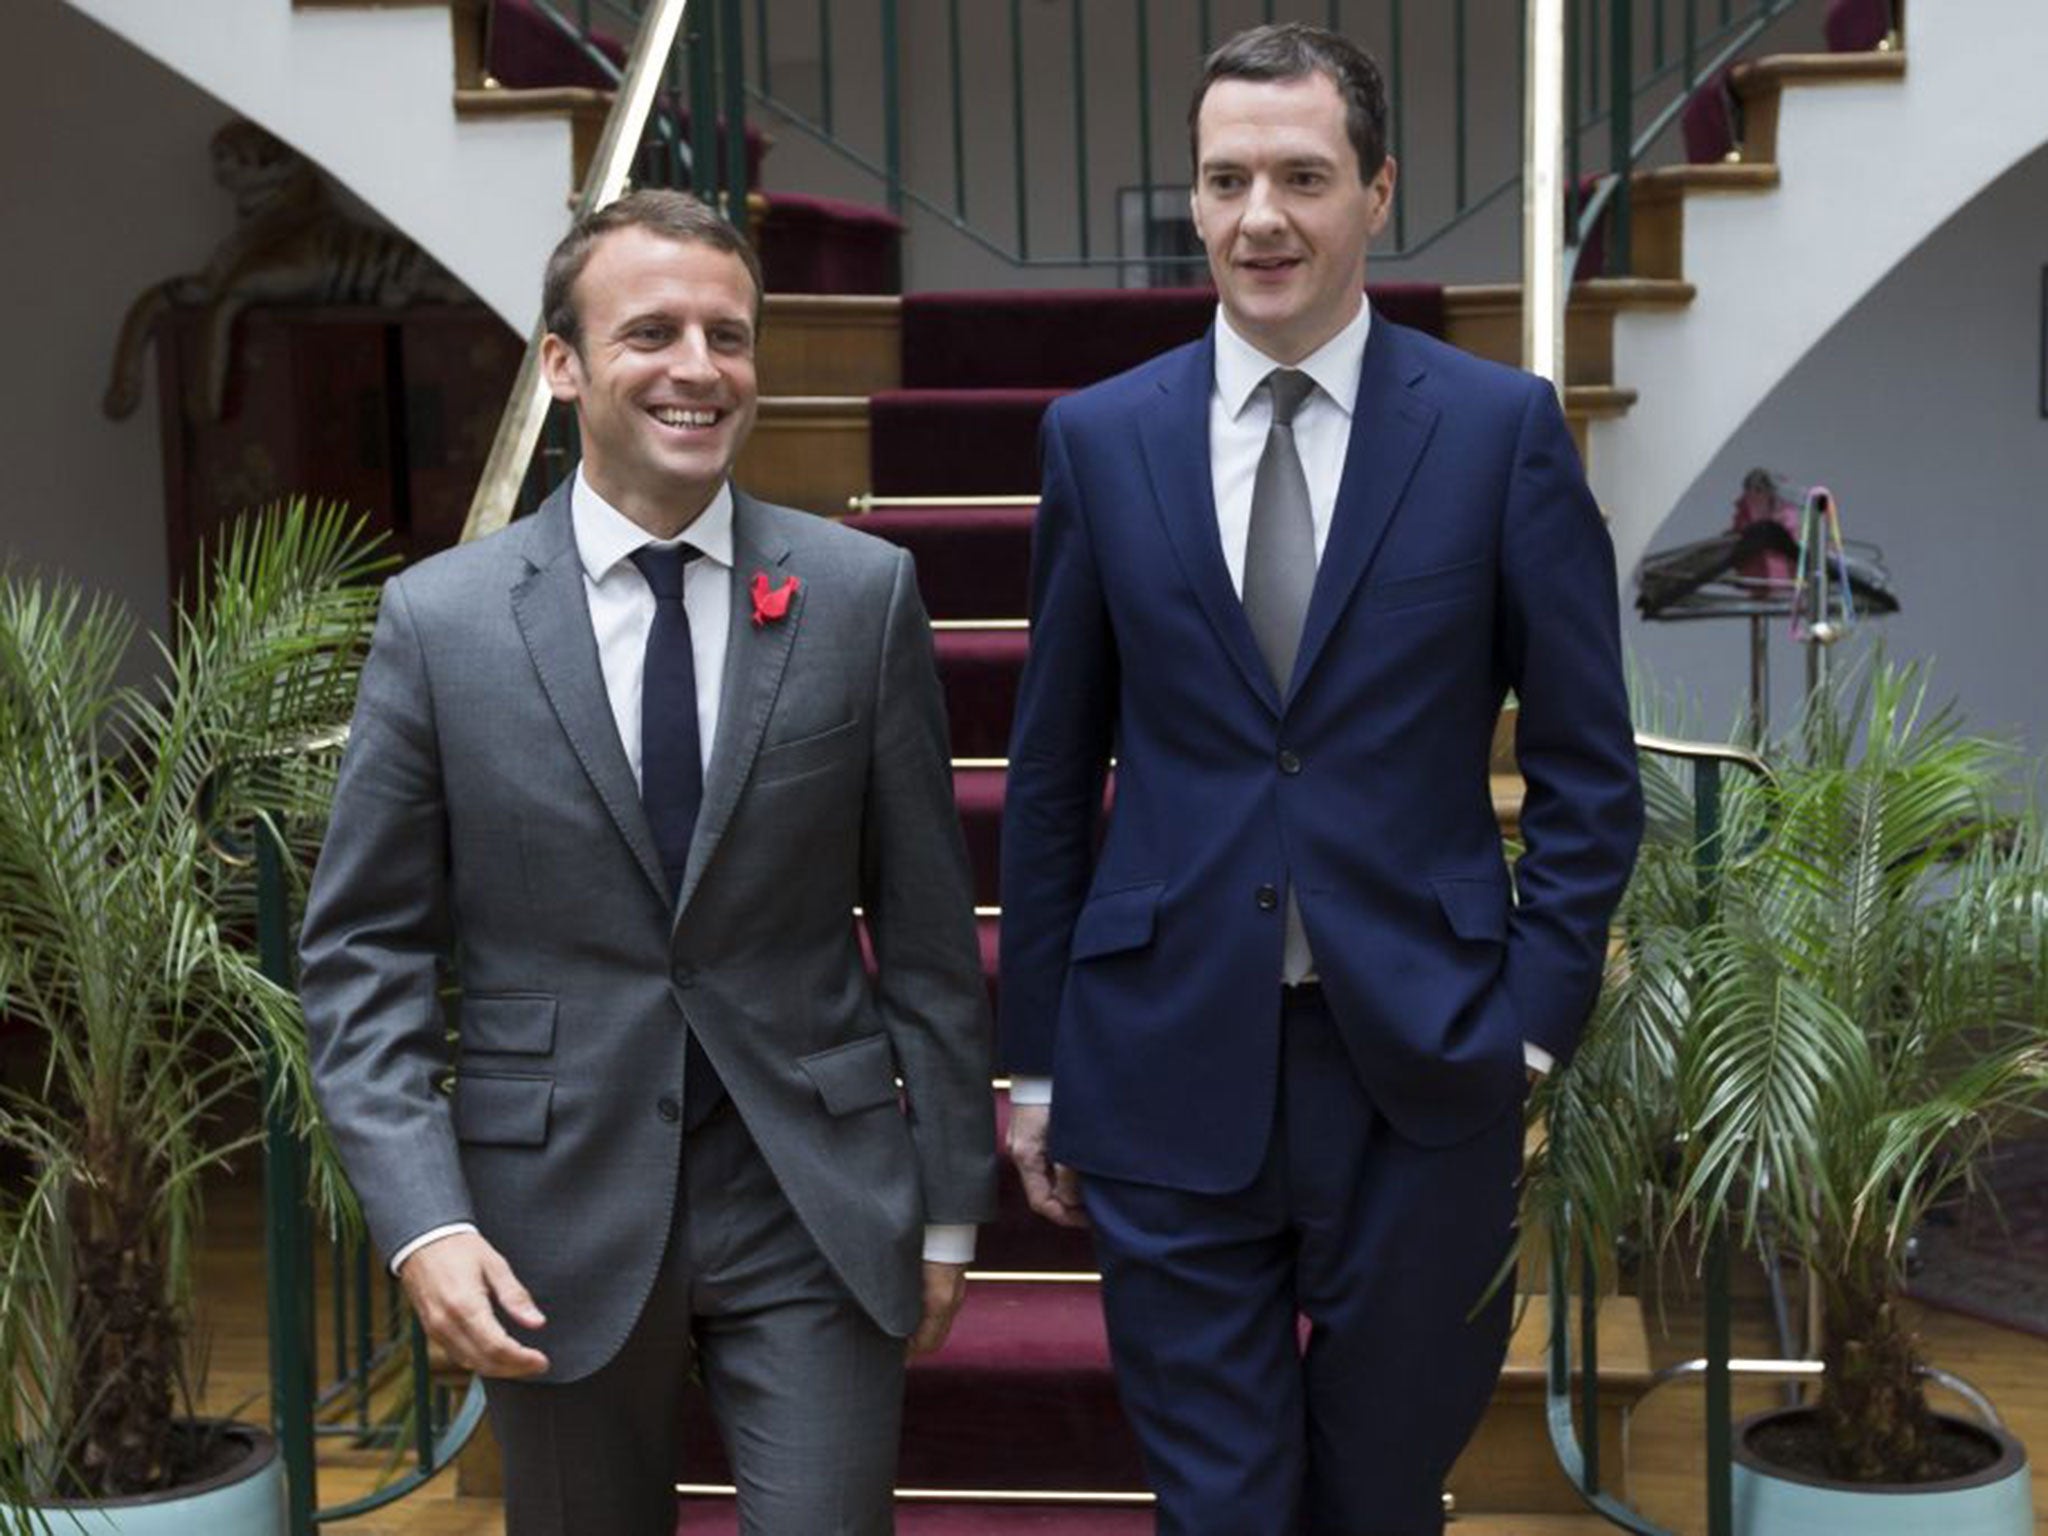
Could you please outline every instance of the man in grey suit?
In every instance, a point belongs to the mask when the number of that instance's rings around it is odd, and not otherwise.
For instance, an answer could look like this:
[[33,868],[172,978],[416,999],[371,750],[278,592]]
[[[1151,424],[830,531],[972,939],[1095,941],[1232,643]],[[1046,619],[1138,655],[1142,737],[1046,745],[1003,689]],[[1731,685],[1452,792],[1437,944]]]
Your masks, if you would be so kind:
[[[693,198],[647,191],[580,221],[552,256],[546,283],[546,378],[579,415],[584,461],[533,518],[409,569],[387,586],[304,930],[302,982],[319,1096],[369,1220],[429,1332],[458,1362],[482,1373],[505,1457],[509,1533],[666,1536],[674,1529],[680,1395],[695,1362],[736,1470],[742,1530],[780,1536],[889,1532],[904,1353],[939,1346],[962,1299],[964,1263],[994,1198],[988,1023],[928,624],[907,555],[818,518],[752,501],[728,477],[755,417],[760,270],[738,232]],[[463,990],[452,1051],[437,990],[451,958]],[[878,968],[869,980],[853,913],[861,906]]]

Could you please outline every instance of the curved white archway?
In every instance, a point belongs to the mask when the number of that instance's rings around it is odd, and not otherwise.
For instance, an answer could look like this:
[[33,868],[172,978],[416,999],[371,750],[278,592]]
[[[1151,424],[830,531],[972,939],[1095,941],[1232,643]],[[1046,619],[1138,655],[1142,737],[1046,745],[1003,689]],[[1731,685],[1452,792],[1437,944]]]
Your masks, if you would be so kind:
[[1887,273],[1984,189],[2048,138],[2048,5],[2041,0],[1931,0],[1911,8],[1904,80],[1795,87],[1785,94],[1777,133],[1782,184],[1770,193],[1689,195],[1684,214],[1684,272],[1699,294],[1687,310],[1617,316],[1614,344],[1615,379],[1640,395],[1626,417],[1592,424],[1588,456],[1593,487],[1610,516],[1620,574],[1626,584],[1658,527],[1766,395]]
[[523,336],[539,315],[538,272],[569,219],[571,139],[566,119],[511,119],[459,122],[453,109],[454,57],[449,11],[443,7],[299,9],[284,0],[69,0],[74,7],[300,150],[429,252]]

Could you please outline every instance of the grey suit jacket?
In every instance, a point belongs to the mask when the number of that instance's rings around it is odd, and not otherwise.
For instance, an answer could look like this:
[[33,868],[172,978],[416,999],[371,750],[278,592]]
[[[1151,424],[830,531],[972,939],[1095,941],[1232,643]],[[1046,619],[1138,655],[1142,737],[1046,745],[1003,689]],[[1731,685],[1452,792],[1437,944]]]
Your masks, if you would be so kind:
[[[851,1294],[884,1330],[907,1335],[921,1316],[921,1226],[987,1220],[995,1189],[989,1023],[929,629],[908,556],[877,540],[736,493],[733,615],[714,756],[680,897],[672,906],[601,677],[564,485],[530,520],[407,569],[387,585],[302,935],[302,979],[317,1093],[377,1243],[387,1254],[435,1225],[472,1220],[509,1261],[551,1320],[534,1341],[551,1355],[550,1380],[577,1380],[612,1359],[639,1315],[661,1259],[678,1187],[685,1024],[696,1031],[790,1202]],[[759,571],[802,584],[785,617],[756,626],[748,587]],[[448,961],[462,986],[454,1041],[439,997]],[[864,907],[880,979],[867,978],[852,910]]]

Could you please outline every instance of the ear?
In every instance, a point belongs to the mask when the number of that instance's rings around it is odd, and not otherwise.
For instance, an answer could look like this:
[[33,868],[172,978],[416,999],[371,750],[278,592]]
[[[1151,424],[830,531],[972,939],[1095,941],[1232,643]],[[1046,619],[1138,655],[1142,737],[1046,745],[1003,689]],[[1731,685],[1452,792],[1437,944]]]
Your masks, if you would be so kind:
[[578,401],[584,380],[582,362],[575,349],[560,336],[551,332],[543,336],[541,362],[543,376],[554,399],[566,403]]
[[1373,203],[1370,226],[1371,237],[1377,238],[1384,228],[1391,214],[1398,172],[1397,161],[1389,154],[1368,186],[1368,193]]
[[1208,245],[1208,239],[1203,228],[1202,202],[1198,187],[1190,187],[1189,198],[1190,217],[1197,237],[1206,251]]

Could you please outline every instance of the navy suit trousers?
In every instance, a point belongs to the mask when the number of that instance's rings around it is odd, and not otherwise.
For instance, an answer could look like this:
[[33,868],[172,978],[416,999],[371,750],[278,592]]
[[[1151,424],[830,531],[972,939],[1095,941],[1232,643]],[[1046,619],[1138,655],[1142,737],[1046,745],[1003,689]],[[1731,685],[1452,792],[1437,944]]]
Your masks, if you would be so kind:
[[1492,1394],[1507,1345],[1513,1286],[1479,1305],[1510,1244],[1523,1129],[1519,1105],[1470,1138],[1447,1147],[1420,1147],[1397,1136],[1363,1091],[1320,994],[1312,991],[1285,1007],[1273,1131],[1261,1168],[1247,1189],[1215,1196],[1090,1176],[1084,1184],[1104,1277],[1105,1307],[1124,1405],[1138,1432],[1159,1504],[1159,1536],[1408,1536],[1441,1532],[1443,1481]]

